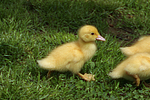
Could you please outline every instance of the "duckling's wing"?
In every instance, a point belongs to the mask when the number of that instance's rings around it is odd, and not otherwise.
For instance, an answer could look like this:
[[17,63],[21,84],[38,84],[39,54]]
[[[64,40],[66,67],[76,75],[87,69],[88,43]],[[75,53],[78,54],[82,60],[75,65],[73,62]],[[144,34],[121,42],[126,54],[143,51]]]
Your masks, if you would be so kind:
[[129,64],[126,65],[125,70],[126,71],[130,73],[131,75],[147,72],[145,71],[150,70],[150,58],[145,56],[145,57],[140,58],[136,58],[136,61],[135,58],[133,62],[132,60]]
[[74,45],[74,43],[68,43],[68,44],[61,46],[54,50],[50,55],[50,57],[51,57],[56,60],[57,63],[55,64],[57,65],[58,62],[60,65],[64,65],[65,67],[66,64],[74,62],[74,63],[77,62],[78,62],[84,58],[84,56],[82,52],[78,47],[79,46]]
[[144,71],[150,70],[150,58],[148,57],[144,57],[141,62],[141,67],[140,65],[139,69],[141,72]]
[[57,58],[53,56],[53,57],[55,60],[55,68],[51,68],[51,69],[59,71],[68,71],[68,70],[74,73],[78,73],[81,69],[84,63],[84,56],[82,52],[76,48],[72,49],[71,47],[70,49],[68,49],[63,52],[65,54],[59,53],[58,52],[59,56],[58,58]]
[[141,41],[147,38],[150,38],[150,36],[143,36],[139,38],[138,41]]
[[73,44],[75,43],[69,43],[64,45],[63,45],[59,47],[58,47],[51,52],[46,58],[39,60],[38,61],[39,64],[41,68],[49,70],[65,71],[67,71],[70,67],[72,65],[76,63],[81,61],[84,57],[82,52],[80,50],[76,45]]

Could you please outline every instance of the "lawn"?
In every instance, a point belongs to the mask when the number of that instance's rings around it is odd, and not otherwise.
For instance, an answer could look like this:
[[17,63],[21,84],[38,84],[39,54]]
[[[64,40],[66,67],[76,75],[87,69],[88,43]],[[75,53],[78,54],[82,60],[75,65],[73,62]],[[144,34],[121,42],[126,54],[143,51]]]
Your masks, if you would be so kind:
[[[150,31],[150,5],[150,0],[2,0],[0,3],[0,75],[0,96],[1,100],[5,100],[9,99],[16,100],[20,99],[23,100],[44,99],[48,100],[52,99],[71,99],[69,100],[76,99],[90,99],[117,100],[132,100],[136,99],[140,100],[149,98],[150,93],[150,89],[144,86],[142,82],[138,88],[136,85],[129,81],[122,79],[116,80],[112,80],[107,74],[118,64],[126,57],[120,52],[119,48],[123,46],[129,46],[141,36],[144,35],[148,35]],[[92,59],[85,63],[80,73],[90,73],[95,74],[95,81],[87,82],[75,75],[70,72],[53,72],[48,80],[46,76],[48,71],[40,68],[37,63],[37,60],[42,58],[46,56],[51,50],[64,43],[65,43],[77,40],[78,36],[77,33],[77,29],[81,26],[87,24],[96,26],[100,33],[106,40],[105,42],[99,41],[96,42],[97,46],[97,51],[95,55]]]

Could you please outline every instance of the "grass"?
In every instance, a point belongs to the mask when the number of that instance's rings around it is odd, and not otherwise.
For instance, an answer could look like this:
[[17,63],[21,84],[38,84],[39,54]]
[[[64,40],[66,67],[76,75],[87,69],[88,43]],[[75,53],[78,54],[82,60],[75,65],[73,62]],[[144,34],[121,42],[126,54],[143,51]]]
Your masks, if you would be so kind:
[[[145,0],[92,0],[28,0],[30,1],[22,0],[2,0],[0,3],[0,46],[0,54],[1,58],[0,67],[0,96],[1,100],[7,99],[11,99],[15,100],[20,99],[49,99],[105,99],[130,99],[145,99],[149,98],[150,92],[149,94],[150,89],[145,87],[141,82],[140,87],[136,87],[132,82],[127,81],[123,79],[117,80],[112,80],[107,74],[122,60],[126,57],[120,52],[119,47],[129,45],[135,40],[142,35],[148,35],[150,30],[149,26],[150,22],[149,1]],[[89,61],[85,64],[80,73],[90,73],[95,74],[96,81],[87,82],[69,72],[59,73],[61,72],[56,72],[52,73],[51,78],[47,79],[46,77],[47,71],[39,68],[36,60],[46,56],[50,51],[59,45],[68,42],[76,40],[78,37],[76,32],[79,27],[86,24],[90,24],[96,26],[103,37],[105,37],[107,41],[103,42],[98,41],[97,44],[98,49],[94,57]]]

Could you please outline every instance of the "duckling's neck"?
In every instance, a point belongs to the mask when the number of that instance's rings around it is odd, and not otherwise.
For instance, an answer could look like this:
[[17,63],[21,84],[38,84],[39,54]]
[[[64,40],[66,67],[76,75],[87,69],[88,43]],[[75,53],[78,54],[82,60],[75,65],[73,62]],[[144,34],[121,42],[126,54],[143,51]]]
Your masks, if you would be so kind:
[[86,42],[81,39],[80,39],[76,42],[78,43],[80,48],[81,48],[81,50],[83,53],[85,57],[85,59],[86,61],[93,57],[94,53],[95,54],[97,47],[96,48],[96,44],[93,40],[93,42]]

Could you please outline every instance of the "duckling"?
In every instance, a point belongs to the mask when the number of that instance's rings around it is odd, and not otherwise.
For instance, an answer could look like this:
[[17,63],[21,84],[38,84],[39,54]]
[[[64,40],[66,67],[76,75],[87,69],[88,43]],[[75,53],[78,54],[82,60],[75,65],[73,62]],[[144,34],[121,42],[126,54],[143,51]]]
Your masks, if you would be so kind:
[[120,63],[117,67],[112,70],[113,71],[108,74],[108,75],[114,79],[123,78],[124,78],[130,81],[134,81],[136,84],[136,86],[139,86],[140,84],[140,80],[146,80],[150,78],[150,54],[148,53],[138,53],[136,54],[131,56],[126,59]]
[[126,56],[130,56],[133,55],[137,53],[143,52],[147,52],[150,53],[150,36],[144,36],[142,37],[133,45],[129,47],[123,47],[119,49],[122,51],[123,55],[124,53]]
[[50,54],[46,57],[40,60],[37,60],[38,63],[40,67],[44,69],[49,70],[47,77],[49,77],[52,70],[53,71],[58,71],[62,72],[66,71],[70,71],[74,74],[77,74],[82,78],[87,81],[95,80],[94,77],[94,75],[85,73],[84,75],[80,73],[79,73],[85,62],[92,58],[95,53],[97,48],[96,45],[95,40],[105,41],[105,37],[104,39],[99,33],[96,27],[95,27],[91,25],[84,25],[86,26],[82,26],[78,31],[78,33],[79,39],[76,41],[64,44],[57,47],[56,49],[52,50]]

